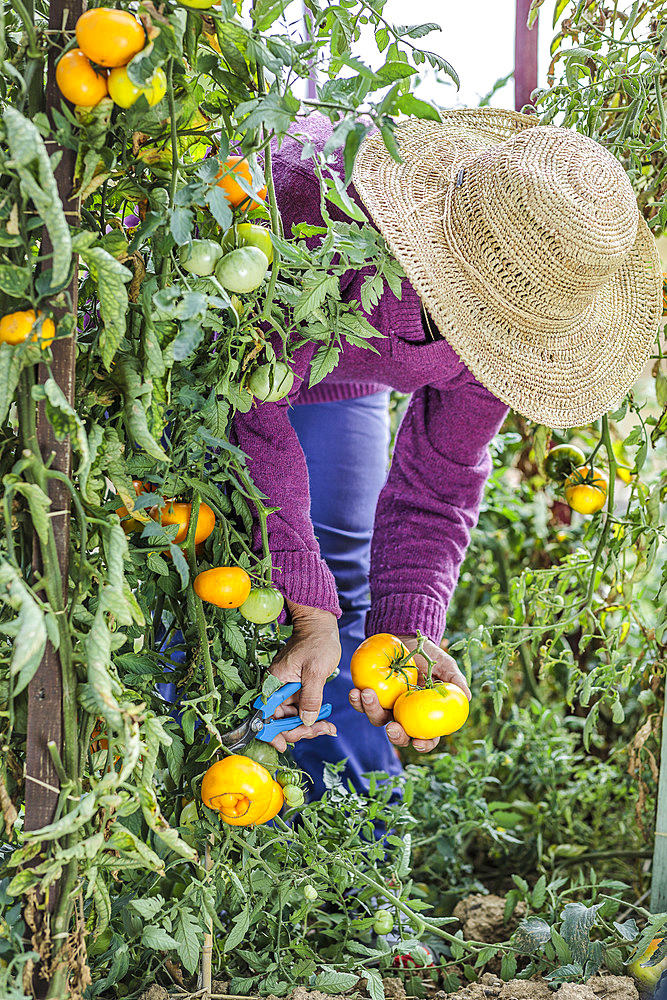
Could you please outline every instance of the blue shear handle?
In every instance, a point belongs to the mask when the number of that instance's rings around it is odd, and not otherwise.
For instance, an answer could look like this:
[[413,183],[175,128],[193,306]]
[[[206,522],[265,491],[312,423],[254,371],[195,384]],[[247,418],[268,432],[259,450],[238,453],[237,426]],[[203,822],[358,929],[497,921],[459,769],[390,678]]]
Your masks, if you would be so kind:
[[[278,733],[294,729],[303,724],[301,718],[297,716],[291,716],[276,720],[272,720],[265,725],[262,731],[257,734],[255,738],[264,742],[270,742]],[[332,711],[332,706],[329,702],[322,705],[316,721],[324,720],[330,716]]]
[[289,682],[278,689],[264,702],[262,696],[258,696],[254,703],[254,708],[261,711],[263,719],[267,719],[272,717],[277,707],[297,692],[301,687],[300,682]]

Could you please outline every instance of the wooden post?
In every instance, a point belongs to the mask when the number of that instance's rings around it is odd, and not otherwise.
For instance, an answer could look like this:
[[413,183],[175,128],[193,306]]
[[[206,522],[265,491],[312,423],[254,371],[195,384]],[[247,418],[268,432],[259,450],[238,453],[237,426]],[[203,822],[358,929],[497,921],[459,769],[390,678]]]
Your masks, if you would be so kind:
[[[48,642],[43,659],[28,688],[25,811],[25,830],[36,830],[52,821],[59,794],[60,783],[47,745],[52,740],[63,757],[63,692],[61,664],[57,652]],[[64,485],[52,479],[48,483],[63,598],[67,598],[70,534],[70,493]],[[69,440],[57,441],[41,406],[37,418],[37,439],[42,456],[45,460],[53,456],[51,467],[69,476],[71,472],[71,448]],[[52,347],[52,372],[67,400],[73,404],[75,373],[75,336],[55,340]],[[60,161],[54,172],[58,189],[68,223],[76,225],[79,220],[79,202],[71,197],[76,152],[62,148]],[[64,30],[73,33],[75,22],[83,10],[82,0],[54,0],[49,7],[49,29],[53,32]],[[60,49],[51,48],[48,57],[45,105],[49,118],[52,107],[60,107],[61,97],[55,81],[55,59]],[[77,270],[75,266],[72,282],[63,294],[70,302],[53,310],[56,323],[64,316],[77,310]],[[45,996],[50,983],[36,973],[33,979],[35,997]],[[47,912],[53,912],[58,899],[58,887],[56,883],[45,902]],[[41,573],[41,556],[36,539],[33,546],[33,570]],[[54,251],[45,228],[42,234],[42,254],[47,255]],[[42,383],[47,375],[45,367],[40,365],[38,378]],[[59,147],[51,142],[47,147],[51,155]]]
[[537,64],[538,48],[538,25],[537,20],[530,30],[527,26],[527,19],[532,0],[516,0],[515,49],[515,66],[514,73],[515,95],[515,109],[519,111],[526,105],[530,103],[530,95],[537,86],[538,74]]
[[651,912],[657,913],[667,911],[667,725],[663,714],[661,747],[656,820],[652,873],[650,905]]

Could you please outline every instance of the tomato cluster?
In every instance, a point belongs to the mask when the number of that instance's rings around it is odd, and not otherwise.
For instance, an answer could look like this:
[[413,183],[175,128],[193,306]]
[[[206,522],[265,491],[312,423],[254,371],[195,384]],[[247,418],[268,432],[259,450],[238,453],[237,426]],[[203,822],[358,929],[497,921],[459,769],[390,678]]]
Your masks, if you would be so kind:
[[[562,485],[566,500],[572,510],[585,515],[597,513],[605,506],[608,492],[608,479],[602,471],[586,464],[586,457],[579,447],[568,443],[553,446],[545,459],[545,470],[549,478]],[[617,474],[621,480],[627,483],[632,480],[632,470],[621,463],[617,468]]]
[[15,345],[25,342],[30,336],[31,342],[39,342],[43,350],[53,342],[55,334],[55,326],[53,320],[40,312],[36,314],[33,309],[17,311],[6,315],[0,319],[0,342]]
[[127,65],[146,45],[146,34],[140,22],[129,12],[112,8],[101,7],[87,10],[77,20],[75,32],[78,48],[68,50],[59,60],[56,69],[56,82],[63,96],[73,104],[84,107],[93,107],[108,95],[119,107],[128,108],[143,96],[150,107],[156,105],[165,96],[167,83],[164,71],[160,68],[155,70],[148,87],[141,88],[134,85],[128,76]]
[[418,687],[418,670],[408,648],[396,637],[387,633],[379,633],[364,640],[353,654],[351,661],[352,682],[359,690],[372,689],[376,693],[381,707],[392,711],[395,719],[411,738],[428,739],[449,735],[462,727],[469,715],[469,702],[463,691],[452,683],[440,683],[424,688]]

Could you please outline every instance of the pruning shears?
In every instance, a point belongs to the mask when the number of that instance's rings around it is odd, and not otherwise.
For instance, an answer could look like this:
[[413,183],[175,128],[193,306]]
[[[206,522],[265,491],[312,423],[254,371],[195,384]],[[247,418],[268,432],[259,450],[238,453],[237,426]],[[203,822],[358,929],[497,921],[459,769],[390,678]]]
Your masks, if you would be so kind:
[[[278,733],[294,729],[303,724],[299,716],[290,716],[278,719],[273,718],[276,708],[299,690],[302,685],[298,682],[290,682],[280,687],[265,701],[259,695],[254,704],[254,712],[236,728],[222,735],[222,743],[229,750],[237,752],[245,748],[253,738],[265,742],[270,742]],[[321,708],[316,721],[328,718],[332,711],[332,704],[324,703]]]

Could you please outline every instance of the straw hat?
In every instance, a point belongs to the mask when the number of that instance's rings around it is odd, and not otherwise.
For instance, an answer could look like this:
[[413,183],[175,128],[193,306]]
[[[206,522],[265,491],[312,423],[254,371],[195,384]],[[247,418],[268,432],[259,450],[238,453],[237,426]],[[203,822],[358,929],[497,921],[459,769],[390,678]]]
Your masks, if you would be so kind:
[[491,108],[442,112],[442,122],[414,120],[397,125],[395,135],[403,162],[394,162],[378,131],[364,139],[356,160],[352,179],[360,197],[442,333],[470,370],[491,392],[525,416],[553,427],[579,426],[597,418],[622,399],[643,368],[654,343],[661,314],[661,268],[654,240],[639,212],[629,180],[619,163],[598,143],[569,129],[537,125],[535,117]]

